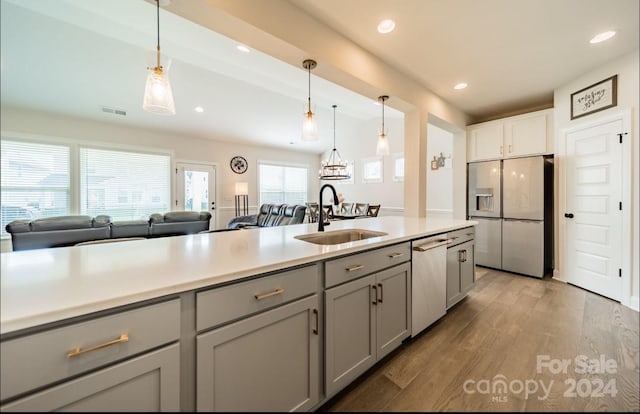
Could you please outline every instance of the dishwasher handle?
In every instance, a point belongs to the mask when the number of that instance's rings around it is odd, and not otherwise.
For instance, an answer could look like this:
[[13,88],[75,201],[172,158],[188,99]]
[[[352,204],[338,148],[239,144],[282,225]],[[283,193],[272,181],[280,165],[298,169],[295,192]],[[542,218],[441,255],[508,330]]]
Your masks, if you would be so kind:
[[432,242],[421,245],[413,246],[413,250],[418,252],[422,252],[438,247],[452,243],[453,239],[441,239]]

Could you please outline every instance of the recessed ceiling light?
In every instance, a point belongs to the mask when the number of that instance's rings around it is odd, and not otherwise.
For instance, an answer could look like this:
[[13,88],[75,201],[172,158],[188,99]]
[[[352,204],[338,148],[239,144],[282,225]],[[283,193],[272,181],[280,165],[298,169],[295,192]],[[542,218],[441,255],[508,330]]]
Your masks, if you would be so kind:
[[194,111],[199,113],[203,113],[204,112],[204,108],[200,106],[198,106],[194,108]]
[[394,30],[395,26],[395,21],[390,19],[385,19],[380,22],[377,27],[378,32],[384,34],[389,33]]
[[466,88],[468,86],[467,83],[462,82],[457,84],[454,87],[454,89],[459,90]]
[[243,45],[238,45],[237,48],[238,50],[243,52],[245,53],[249,53],[250,51],[250,50],[247,46]]
[[616,33],[615,31],[607,31],[598,34],[591,39],[589,42],[593,44],[602,42],[609,39],[613,37]]

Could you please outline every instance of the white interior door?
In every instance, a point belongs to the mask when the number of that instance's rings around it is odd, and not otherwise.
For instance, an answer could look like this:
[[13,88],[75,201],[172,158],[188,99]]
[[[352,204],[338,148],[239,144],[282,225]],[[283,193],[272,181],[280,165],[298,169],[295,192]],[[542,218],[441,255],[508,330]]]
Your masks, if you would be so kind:
[[566,135],[567,154],[566,161],[566,210],[560,220],[565,220],[567,235],[567,281],[571,283],[615,300],[620,300],[622,295],[622,282],[619,274],[622,268],[622,237],[623,233],[621,208],[623,179],[622,172],[622,146],[619,142],[618,134],[622,131],[622,120],[614,120],[571,132]]
[[176,165],[176,209],[187,211],[209,211],[212,216],[210,223],[210,229],[216,229],[216,212],[215,193],[216,174],[215,167],[211,165],[186,163],[178,162]]

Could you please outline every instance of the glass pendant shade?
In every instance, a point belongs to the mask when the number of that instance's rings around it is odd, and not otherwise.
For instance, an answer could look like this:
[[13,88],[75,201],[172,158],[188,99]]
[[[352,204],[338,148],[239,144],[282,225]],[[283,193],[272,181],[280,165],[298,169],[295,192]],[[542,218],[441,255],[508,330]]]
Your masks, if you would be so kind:
[[376,151],[376,155],[380,156],[385,155],[389,155],[389,144],[387,135],[387,131],[384,124],[384,102],[390,97],[383,95],[378,97],[378,99],[382,105],[382,123],[377,143]]
[[175,108],[173,99],[171,86],[169,80],[168,74],[160,68],[156,67],[148,70],[143,105],[143,110],[153,113],[164,115],[175,115]]
[[385,155],[389,155],[389,146],[388,139],[386,133],[382,132],[379,135],[377,143],[376,151],[376,155],[380,156]]
[[340,155],[335,145],[335,110],[338,105],[333,105],[334,113],[334,145],[328,158],[321,163],[321,167],[319,171],[319,179],[324,180],[347,180],[351,178],[351,176],[348,170],[348,162],[342,160]]
[[175,107],[170,83],[168,75],[168,69],[164,70],[160,62],[160,40],[159,17],[159,0],[156,0],[157,12],[157,45],[156,49],[157,55],[157,63],[154,68],[147,67],[147,77],[142,107],[146,111],[157,114],[166,115],[175,115]]
[[304,115],[302,127],[302,132],[301,139],[304,141],[318,141],[318,134],[317,121],[315,115],[312,110],[311,100],[310,93],[310,71],[317,66],[317,62],[311,59],[307,59],[303,61],[303,66],[308,72],[308,83],[309,89],[308,98],[307,109]]
[[317,123],[316,117],[310,109],[305,115],[303,120],[302,129],[302,141],[316,141],[318,136]]

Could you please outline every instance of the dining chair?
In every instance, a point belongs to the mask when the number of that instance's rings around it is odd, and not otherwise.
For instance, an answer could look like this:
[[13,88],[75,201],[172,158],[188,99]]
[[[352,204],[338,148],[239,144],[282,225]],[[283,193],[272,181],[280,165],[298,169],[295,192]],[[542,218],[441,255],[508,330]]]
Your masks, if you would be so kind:
[[369,203],[356,203],[353,211],[354,215],[367,215],[369,207]]
[[380,204],[376,205],[370,205],[368,206],[367,215],[373,217],[377,217],[380,208]]
[[308,209],[308,221],[311,223],[317,222],[318,218],[319,203],[315,202],[308,202],[306,203],[305,203]]
[[341,215],[349,215],[351,214],[353,209],[354,203],[342,203],[339,211]]
[[323,204],[322,218],[318,218],[318,220],[323,219],[326,221],[326,220],[333,219],[334,217],[333,213],[333,209],[332,205],[324,206]]

